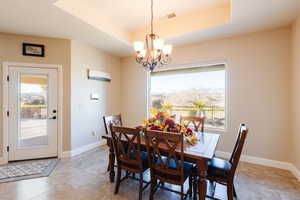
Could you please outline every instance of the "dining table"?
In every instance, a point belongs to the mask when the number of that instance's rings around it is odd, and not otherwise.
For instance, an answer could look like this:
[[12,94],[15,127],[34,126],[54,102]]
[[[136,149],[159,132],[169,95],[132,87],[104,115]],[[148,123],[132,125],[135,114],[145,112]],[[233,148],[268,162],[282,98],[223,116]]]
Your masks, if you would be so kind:
[[[191,144],[184,140],[184,161],[196,164],[197,169],[198,173],[198,194],[199,200],[205,200],[206,197],[207,187],[206,177],[208,168],[208,164],[210,160],[214,157],[218,143],[220,135],[215,133],[199,132],[193,132],[197,135],[198,139],[197,144]],[[105,135],[101,137],[106,140],[107,144],[109,147],[109,155],[110,163],[114,163],[109,166],[109,174],[110,182],[114,182],[115,176],[115,170],[114,166],[115,160],[115,155],[111,135]],[[141,150],[146,152],[146,145],[144,136],[142,134],[141,139]],[[176,150],[180,151],[179,146]]]

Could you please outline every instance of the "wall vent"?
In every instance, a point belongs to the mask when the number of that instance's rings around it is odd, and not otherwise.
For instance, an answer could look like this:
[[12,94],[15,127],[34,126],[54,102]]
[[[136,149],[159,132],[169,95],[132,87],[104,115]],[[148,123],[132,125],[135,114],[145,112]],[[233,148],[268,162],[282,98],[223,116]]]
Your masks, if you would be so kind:
[[168,14],[167,17],[169,19],[175,18],[176,17],[176,13],[173,12],[173,13]]

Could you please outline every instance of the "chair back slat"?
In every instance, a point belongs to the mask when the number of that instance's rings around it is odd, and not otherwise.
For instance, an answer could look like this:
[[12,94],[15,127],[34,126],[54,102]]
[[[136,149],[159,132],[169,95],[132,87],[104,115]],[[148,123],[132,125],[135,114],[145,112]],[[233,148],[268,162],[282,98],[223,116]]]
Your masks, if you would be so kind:
[[117,163],[120,167],[124,169],[128,169],[131,167],[137,169],[142,169],[141,147],[140,129],[127,128],[125,127],[114,126],[110,123],[110,127],[115,153],[116,153]]
[[231,154],[230,160],[229,160],[231,164],[233,162],[234,156],[238,146],[241,136],[241,132],[242,124],[241,124],[238,131],[238,134],[235,141],[236,141],[235,144],[234,148]]
[[184,169],[183,164],[184,160],[183,153],[183,135],[179,133],[175,133],[155,131],[146,131],[145,136],[146,144],[149,157],[149,163],[151,171],[155,177],[159,179],[170,183],[179,184],[184,180]]
[[119,115],[103,116],[104,127],[105,129],[106,135],[110,134],[110,124],[112,124],[114,126],[123,126],[121,115],[120,113]]
[[233,176],[235,172],[239,162],[242,152],[245,142],[248,133],[248,129],[245,124],[241,124],[239,128],[238,137],[237,135],[236,143],[233,150],[232,154],[229,161],[231,164],[232,165],[230,173],[231,173]]
[[188,122],[185,126],[185,127],[189,127],[190,124],[194,125],[193,126],[194,131],[199,131],[204,132],[204,128],[205,118],[203,117],[181,117],[180,119],[180,123],[184,122],[182,121],[186,121]]

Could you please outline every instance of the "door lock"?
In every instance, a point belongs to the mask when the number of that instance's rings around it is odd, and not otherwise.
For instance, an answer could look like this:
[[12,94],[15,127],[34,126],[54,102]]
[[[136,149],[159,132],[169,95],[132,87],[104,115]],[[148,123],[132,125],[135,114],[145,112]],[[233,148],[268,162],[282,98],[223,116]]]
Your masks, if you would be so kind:
[[54,120],[58,117],[54,116],[52,117],[47,118],[49,119],[53,119]]

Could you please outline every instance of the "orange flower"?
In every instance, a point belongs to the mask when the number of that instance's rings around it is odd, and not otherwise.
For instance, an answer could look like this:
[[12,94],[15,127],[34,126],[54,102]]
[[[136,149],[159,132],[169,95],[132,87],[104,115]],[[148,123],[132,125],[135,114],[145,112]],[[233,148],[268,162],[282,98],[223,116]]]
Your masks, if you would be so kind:
[[164,112],[163,115],[164,118],[170,118],[171,117],[169,113]]
[[172,105],[168,104],[164,104],[163,107],[164,110],[170,110],[174,107]]

